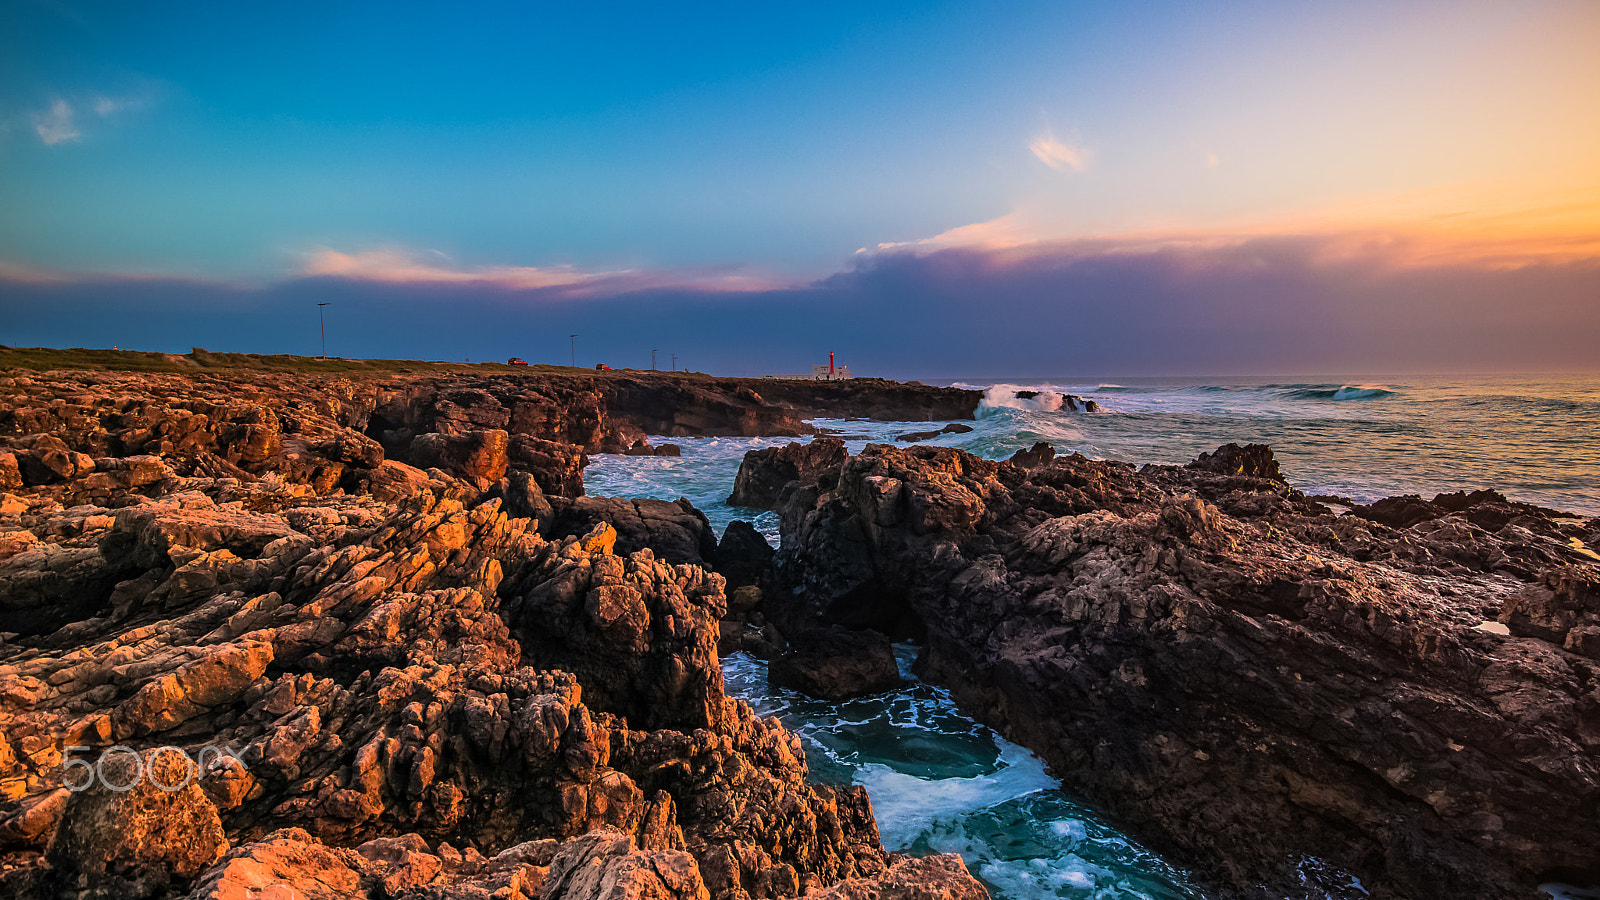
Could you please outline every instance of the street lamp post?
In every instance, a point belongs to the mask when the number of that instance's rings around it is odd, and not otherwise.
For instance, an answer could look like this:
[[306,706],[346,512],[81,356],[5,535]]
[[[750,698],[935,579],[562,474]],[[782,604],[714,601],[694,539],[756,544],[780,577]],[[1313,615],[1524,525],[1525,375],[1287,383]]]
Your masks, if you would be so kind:
[[575,339],[578,334],[574,333],[569,335],[569,348],[571,352],[571,361],[572,367],[576,368],[575,355]]
[[652,356],[652,361],[651,370],[656,372],[656,357],[657,349],[653,348],[651,349]]
[[322,354],[320,358],[326,359],[325,325],[323,312],[322,308],[331,304],[328,302],[317,302],[319,309],[319,331],[321,335],[321,344]]

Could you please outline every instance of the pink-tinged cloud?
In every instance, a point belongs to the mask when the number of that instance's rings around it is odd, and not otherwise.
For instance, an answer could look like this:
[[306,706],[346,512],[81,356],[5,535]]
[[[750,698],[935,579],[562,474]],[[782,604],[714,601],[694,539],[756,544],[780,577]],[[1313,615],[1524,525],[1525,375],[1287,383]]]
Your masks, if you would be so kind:
[[1029,145],[1029,150],[1043,163],[1053,169],[1060,171],[1069,169],[1076,172],[1083,172],[1088,166],[1088,153],[1083,148],[1060,141],[1052,133],[1048,132],[1034,139]]
[[752,292],[781,288],[786,284],[770,278],[724,269],[659,270],[655,271],[615,270],[585,271],[572,266],[493,266],[474,268],[453,267],[419,259],[416,254],[393,248],[344,253],[325,247],[312,253],[299,273],[307,277],[325,277],[396,284],[473,286],[512,291],[534,291],[564,297],[588,297],[658,290],[690,290],[710,292]]
[[0,282],[10,282],[22,284],[37,285],[66,283],[76,279],[66,274],[24,265],[0,261]]
[[1536,265],[1578,263],[1600,259],[1600,188],[1539,195],[1518,194],[1501,186],[1472,185],[1358,199],[1323,208],[1207,224],[1170,224],[1086,234],[1080,225],[1025,207],[998,218],[955,228],[918,240],[878,244],[876,251],[926,254],[949,249],[969,249],[1049,256],[1089,249],[1101,254],[1153,253],[1171,249],[1236,247],[1264,239],[1308,239],[1316,249],[1316,262],[1330,265],[1354,261],[1385,270],[1449,267],[1486,270],[1504,270]]

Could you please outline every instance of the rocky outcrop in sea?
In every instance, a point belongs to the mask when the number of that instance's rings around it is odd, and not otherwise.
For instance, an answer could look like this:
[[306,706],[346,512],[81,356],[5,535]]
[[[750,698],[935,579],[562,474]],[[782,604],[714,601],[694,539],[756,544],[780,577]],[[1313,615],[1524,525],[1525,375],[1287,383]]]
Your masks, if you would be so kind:
[[1535,897],[1542,881],[1600,883],[1600,562],[1588,546],[1600,541],[1600,523],[1508,501],[1492,491],[1383,501],[1342,516],[1289,487],[1268,447],[1228,445],[1186,467],[1132,466],[1034,447],[1012,462],[987,461],[952,448],[870,445],[856,456],[820,441],[748,453],[738,477],[737,501],[779,511],[783,538],[764,592],[763,610],[785,635],[810,635],[827,628],[870,629],[922,642],[918,673],[950,690],[961,706],[1043,757],[1068,788],[1102,807],[1137,836],[1195,869],[1225,897],[1320,897],[1322,888],[1350,891],[1350,875],[1374,898]]
[[[727,602],[722,578],[702,565],[717,544],[692,506],[582,497],[583,454],[633,442],[669,419],[634,418],[652,399],[537,378],[442,384],[413,379],[9,372],[0,382],[0,897],[563,898],[984,897],[957,857],[904,858],[883,853],[865,790],[812,784],[797,737],[725,695],[715,647]],[[665,406],[677,430],[787,428],[796,413],[757,398],[716,407],[694,387],[681,407]]]

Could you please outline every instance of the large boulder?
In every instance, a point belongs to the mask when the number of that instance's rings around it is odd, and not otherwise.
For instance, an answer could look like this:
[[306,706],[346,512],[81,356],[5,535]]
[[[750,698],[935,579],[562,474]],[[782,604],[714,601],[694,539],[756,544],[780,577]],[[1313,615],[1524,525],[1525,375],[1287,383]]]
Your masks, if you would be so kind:
[[1224,475],[1240,475],[1277,481],[1283,480],[1279,465],[1270,446],[1261,444],[1239,445],[1234,442],[1220,447],[1215,451],[1201,454],[1197,459],[1188,464],[1187,468]]
[[74,767],[70,775],[81,788],[69,797],[45,856],[57,871],[83,876],[91,887],[105,882],[163,884],[170,879],[191,879],[218,860],[229,847],[216,807],[194,780],[196,762],[180,749],[161,749],[136,755],[131,752],[109,752],[88,761],[88,768]]
[[583,496],[584,488],[582,470],[588,463],[588,458],[580,446],[535,438],[524,434],[512,436],[508,450],[508,460],[510,469],[529,473],[544,494],[551,497],[577,498]]
[[837,438],[820,437],[807,444],[793,443],[780,447],[747,451],[736,478],[734,489],[727,502],[731,505],[759,509],[772,509],[777,504],[780,492],[791,483],[812,483],[826,478],[841,465],[848,456],[843,441]]
[[838,626],[804,632],[791,638],[789,648],[769,661],[769,679],[773,685],[790,688],[820,699],[836,700],[892,690],[903,685],[890,641],[884,635],[870,631],[855,631]]
[[632,499],[581,497],[557,510],[553,533],[562,536],[584,535],[602,523],[609,524],[617,533],[616,552],[626,555],[648,547],[659,558],[673,565],[688,564],[710,567],[717,556],[716,538],[707,518],[684,497],[671,502],[653,499]]
[[748,521],[736,520],[729,523],[717,545],[715,571],[724,576],[729,594],[744,586],[759,586],[775,552],[764,536]]
[[412,440],[410,448],[410,464],[420,468],[438,468],[483,490],[503,478],[509,465],[508,455],[509,437],[504,430],[484,430],[455,434],[434,433],[419,435]]

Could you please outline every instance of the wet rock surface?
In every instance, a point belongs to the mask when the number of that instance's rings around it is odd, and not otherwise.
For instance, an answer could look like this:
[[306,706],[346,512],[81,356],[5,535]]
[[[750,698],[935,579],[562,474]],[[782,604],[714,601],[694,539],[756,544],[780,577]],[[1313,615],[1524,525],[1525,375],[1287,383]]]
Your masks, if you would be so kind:
[[[566,535],[524,513],[602,509],[603,500],[581,497],[582,442],[530,436],[480,397],[432,395],[334,379],[51,373],[6,376],[0,432],[16,474],[0,459],[0,604],[0,897],[730,898],[798,896],[842,883],[902,891],[916,880],[882,851],[864,789],[813,785],[797,737],[725,696],[715,648],[726,599],[721,575],[667,557],[692,548],[703,563],[716,545],[698,512],[681,503],[659,517],[629,501]],[[427,408],[432,431],[376,427],[380,412]],[[980,889],[961,868],[934,872],[949,897]],[[580,422],[594,407],[581,406],[546,418]]]
[[1532,897],[1542,880],[1600,881],[1600,756],[1600,668],[1593,654],[1599,565],[1586,553],[1595,525],[1484,493],[1403,502],[1403,515],[1337,515],[1288,487],[1266,447],[1223,447],[1188,467],[1132,466],[1032,450],[1022,465],[982,460],[951,448],[870,445],[861,453],[776,486],[772,451],[749,454],[749,473],[778,504],[783,538],[763,609],[788,635],[836,624],[922,641],[918,670],[975,714],[1042,755],[1066,785],[1101,806],[1155,847],[1199,868],[1225,897],[1300,897],[1308,857],[1358,877],[1373,898]]

